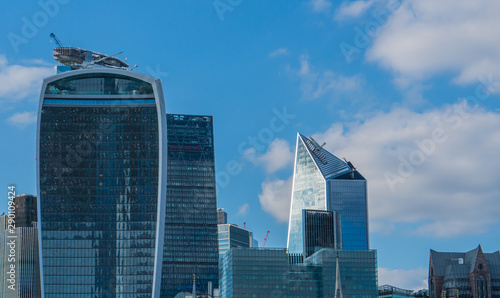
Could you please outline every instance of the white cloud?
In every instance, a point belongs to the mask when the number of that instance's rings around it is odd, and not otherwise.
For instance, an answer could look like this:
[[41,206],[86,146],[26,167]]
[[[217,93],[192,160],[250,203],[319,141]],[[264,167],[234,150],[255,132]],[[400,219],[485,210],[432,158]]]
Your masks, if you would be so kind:
[[376,0],[370,0],[366,1],[344,1],[336,12],[334,18],[337,20],[342,20],[348,18],[356,18],[362,15],[373,5]]
[[335,155],[351,160],[368,181],[369,193],[369,215],[376,231],[400,223],[412,223],[411,233],[441,237],[451,237],[469,234],[486,233],[494,224],[498,224],[500,209],[498,176],[500,144],[500,113],[480,111],[468,112],[463,102],[419,114],[405,109],[396,109],[388,113],[381,113],[361,123],[353,123],[344,125],[334,124],[325,132],[313,136],[320,142],[326,141],[326,148]]
[[274,51],[269,53],[268,56],[270,57],[274,57],[286,55],[288,54],[288,49],[286,48],[279,48],[275,50]]
[[322,12],[329,9],[331,6],[332,5],[330,1],[326,0],[312,0],[308,3],[311,5],[314,12]]
[[[293,161],[294,155],[288,142],[282,139],[276,138],[270,144],[266,153],[261,156],[257,157],[253,157],[253,155],[245,154],[246,157],[251,159],[254,164],[259,165],[264,167],[268,173],[273,173],[290,165]],[[253,154],[255,151],[253,149]]]
[[277,219],[278,222],[288,222],[289,218],[290,204],[291,200],[292,180],[292,176],[286,180],[281,180],[279,179],[270,181],[266,181],[262,183],[262,192],[259,196],[259,199],[262,209],[270,214]]
[[19,113],[16,113],[7,119],[8,124],[16,126],[20,128],[23,128],[35,122],[36,122],[36,117],[35,113],[31,112],[23,112]]
[[[43,78],[48,76],[54,73],[53,68],[51,67],[37,65],[33,66],[9,65],[5,55],[0,55],[0,102],[19,100],[31,95],[39,94]],[[31,61],[30,63],[37,62],[35,61]]]
[[313,70],[309,62],[309,57],[306,55],[301,55],[299,60],[300,64],[300,70],[293,72],[300,80],[300,88],[302,92],[302,97],[307,100],[316,99],[328,95],[334,97],[341,93],[345,93],[359,91],[364,83],[364,80],[358,76],[347,77],[329,70],[321,72]]
[[367,60],[376,61],[395,72],[397,76],[408,77],[414,80],[421,80],[433,75],[443,73],[455,73],[454,83],[465,84],[477,81],[478,76],[487,76],[491,74],[497,79],[500,75],[500,70],[497,66],[500,62],[500,37],[497,33],[497,29],[500,25],[500,2],[495,0],[468,1],[464,0],[422,0],[418,1],[404,1],[396,14],[392,15],[390,21],[374,40],[372,48],[367,51]]
[[384,285],[388,284],[399,288],[413,290],[427,289],[428,280],[428,270],[423,268],[414,269],[410,270],[394,270],[378,267],[378,275],[379,285]]
[[246,203],[241,206],[240,207],[238,210],[236,215],[239,216],[243,216],[248,214],[249,209],[249,205],[250,204]]

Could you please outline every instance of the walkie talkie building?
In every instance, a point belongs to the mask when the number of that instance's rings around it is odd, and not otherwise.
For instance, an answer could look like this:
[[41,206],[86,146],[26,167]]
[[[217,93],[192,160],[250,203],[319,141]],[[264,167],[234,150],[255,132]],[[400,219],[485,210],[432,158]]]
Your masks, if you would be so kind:
[[167,155],[166,138],[166,114],[161,84],[158,79],[132,71],[100,67],[65,72],[46,78],[43,82],[38,114],[37,147],[38,214],[41,274],[43,297],[159,297],[160,292],[165,221]]

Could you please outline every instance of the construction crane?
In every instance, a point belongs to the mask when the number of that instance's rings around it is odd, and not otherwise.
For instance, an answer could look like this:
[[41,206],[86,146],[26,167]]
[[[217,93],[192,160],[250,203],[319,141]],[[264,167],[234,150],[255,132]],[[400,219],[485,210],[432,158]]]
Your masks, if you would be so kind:
[[268,237],[270,231],[268,230],[264,239],[262,246],[262,248],[264,248],[267,241]]
[[62,48],[63,47],[60,41],[53,32],[52,34],[51,32],[50,36],[58,46],[60,48]]
[[53,55],[54,59],[63,65],[70,66],[72,70],[77,69],[91,68],[97,65],[112,68],[128,70],[134,69],[137,65],[130,67],[126,60],[122,60],[114,56],[123,53],[121,51],[114,55],[110,55],[75,47],[64,47],[54,33],[51,33],[50,36],[57,45],[58,46],[53,48]]

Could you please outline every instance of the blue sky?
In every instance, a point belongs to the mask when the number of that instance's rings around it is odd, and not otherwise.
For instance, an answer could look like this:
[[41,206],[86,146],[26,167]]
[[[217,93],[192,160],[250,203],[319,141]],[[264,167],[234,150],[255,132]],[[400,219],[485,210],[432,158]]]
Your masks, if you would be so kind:
[[110,54],[125,51],[119,56],[138,66],[135,70],[161,78],[168,113],[213,115],[215,123],[216,161],[218,176],[218,206],[229,212],[229,221],[250,228],[260,243],[269,229],[268,247],[286,247],[287,223],[296,132],[313,136],[335,155],[349,159],[368,180],[371,247],[378,250],[379,282],[407,288],[424,288],[430,248],[440,251],[467,251],[481,244],[485,252],[497,251],[500,245],[500,186],[498,182],[500,165],[500,66],[500,38],[495,30],[499,25],[500,4],[496,1],[434,0],[401,1],[397,0],[336,1],[324,0],[226,0],[124,1],[117,2],[58,0],[27,1],[21,0],[0,3],[0,129],[2,137],[0,183],[6,189],[0,199],[0,212],[7,210],[7,185],[15,184],[18,192],[35,194],[35,124],[41,79],[53,73],[52,46],[49,35],[53,31],[65,45],[82,47]]

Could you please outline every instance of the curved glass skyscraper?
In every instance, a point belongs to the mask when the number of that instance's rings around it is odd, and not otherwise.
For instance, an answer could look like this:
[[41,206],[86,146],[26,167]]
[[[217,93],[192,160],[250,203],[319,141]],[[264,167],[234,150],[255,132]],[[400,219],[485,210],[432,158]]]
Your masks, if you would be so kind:
[[38,114],[37,149],[38,215],[42,289],[44,297],[158,297],[160,292],[165,215],[167,157],[166,138],[166,115],[161,84],[158,79],[132,71],[104,68],[94,68],[66,72],[46,78],[43,83]]
[[[333,211],[340,215],[341,233],[336,234],[341,236],[341,241],[336,248],[341,248],[345,250],[369,250],[368,231],[368,221],[366,179],[348,162],[344,162],[317,144],[314,140],[298,134],[297,139],[292,194],[287,247],[290,253],[303,253],[307,250],[305,246],[306,242],[304,238],[304,226],[303,209],[314,210]],[[332,223],[328,228],[334,227]],[[311,227],[307,227],[310,233]]]

